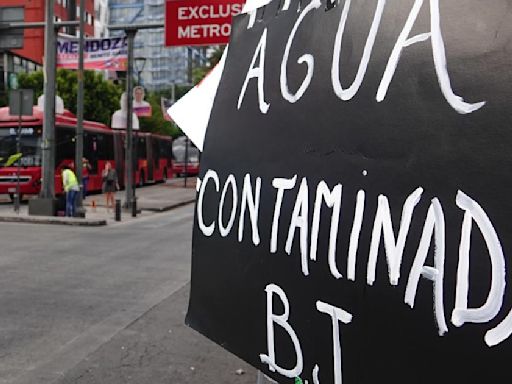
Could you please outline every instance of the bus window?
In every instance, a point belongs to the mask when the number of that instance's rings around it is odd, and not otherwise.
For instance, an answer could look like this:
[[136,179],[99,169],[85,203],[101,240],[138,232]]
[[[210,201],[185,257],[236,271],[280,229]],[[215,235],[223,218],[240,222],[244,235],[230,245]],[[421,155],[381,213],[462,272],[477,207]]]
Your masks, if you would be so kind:
[[144,137],[136,137],[137,149],[136,147],[138,159],[146,159],[147,155],[146,144],[146,138]]
[[154,159],[154,163],[157,168],[159,167],[160,159],[161,155],[160,154],[160,149],[159,142],[161,142],[161,140],[157,138],[153,138],[152,141],[152,150]]
[[56,149],[55,156],[55,165],[58,166],[65,160],[73,163],[75,156],[75,130],[70,128],[58,127],[56,129],[56,138],[55,145]]
[[[20,162],[21,166],[41,166],[41,140],[40,131],[31,127],[24,127],[21,131],[21,136],[20,147],[22,156]],[[13,161],[20,157],[16,157],[17,149],[17,138],[18,130],[13,128],[0,128],[0,167],[6,165],[13,166],[18,164],[18,161]]]
[[168,159],[172,157],[172,145],[170,141],[162,140],[159,142],[160,152],[160,156],[165,158]]
[[114,142],[113,135],[109,134],[105,134],[104,137],[106,149],[107,159],[113,160],[114,158]]
[[98,159],[97,148],[96,135],[92,133],[88,132],[84,132],[84,151],[83,149],[84,157],[88,160],[91,167],[90,174],[98,174]]
[[99,133],[96,136],[96,140],[98,160],[113,160],[114,156],[113,151],[113,139],[112,135]]

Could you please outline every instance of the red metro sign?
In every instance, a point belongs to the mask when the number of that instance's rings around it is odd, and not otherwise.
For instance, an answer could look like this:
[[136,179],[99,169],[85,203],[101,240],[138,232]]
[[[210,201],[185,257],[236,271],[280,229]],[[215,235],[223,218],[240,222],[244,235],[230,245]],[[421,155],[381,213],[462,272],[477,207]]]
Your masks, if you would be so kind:
[[242,7],[246,0],[167,0],[165,12],[165,46],[205,45],[228,44],[231,31],[231,23],[232,17],[241,13]]

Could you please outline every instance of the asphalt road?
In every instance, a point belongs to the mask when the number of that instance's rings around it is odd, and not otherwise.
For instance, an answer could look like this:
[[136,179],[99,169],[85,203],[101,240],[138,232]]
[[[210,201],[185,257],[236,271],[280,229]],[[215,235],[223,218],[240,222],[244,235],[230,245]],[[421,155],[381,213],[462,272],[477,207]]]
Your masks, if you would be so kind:
[[[239,360],[183,325],[188,297],[188,285],[190,278],[190,254],[193,205],[111,226],[86,228],[22,224],[0,224],[0,383],[191,383],[256,383],[255,372]],[[240,375],[235,373],[239,368],[247,373]]]

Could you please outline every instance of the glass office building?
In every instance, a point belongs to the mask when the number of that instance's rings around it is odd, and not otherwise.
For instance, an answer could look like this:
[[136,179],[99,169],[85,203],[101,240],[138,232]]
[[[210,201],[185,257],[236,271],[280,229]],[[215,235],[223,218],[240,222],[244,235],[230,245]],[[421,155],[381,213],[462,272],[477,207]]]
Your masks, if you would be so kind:
[[[156,91],[171,88],[173,84],[186,84],[190,82],[189,75],[189,52],[187,47],[181,47],[165,48],[164,43],[164,28],[150,30],[141,30],[136,34],[134,56],[147,58],[141,77],[141,83],[147,89]],[[109,0],[110,24],[130,24],[163,23],[164,19],[165,0]],[[202,49],[193,48],[191,52],[194,65],[200,65]]]

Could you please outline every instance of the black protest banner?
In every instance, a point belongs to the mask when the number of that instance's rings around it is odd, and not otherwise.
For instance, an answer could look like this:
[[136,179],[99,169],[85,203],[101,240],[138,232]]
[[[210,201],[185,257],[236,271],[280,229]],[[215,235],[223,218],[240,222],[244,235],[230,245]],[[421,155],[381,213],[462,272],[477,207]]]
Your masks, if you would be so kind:
[[206,136],[193,240],[193,271],[188,324],[280,382],[307,381],[311,383],[452,383],[503,382],[512,378],[507,362],[512,354],[512,219],[512,155],[512,123],[509,105],[512,94],[512,1],[352,0],[329,3],[314,1],[274,1],[254,14],[235,17],[228,57]]

